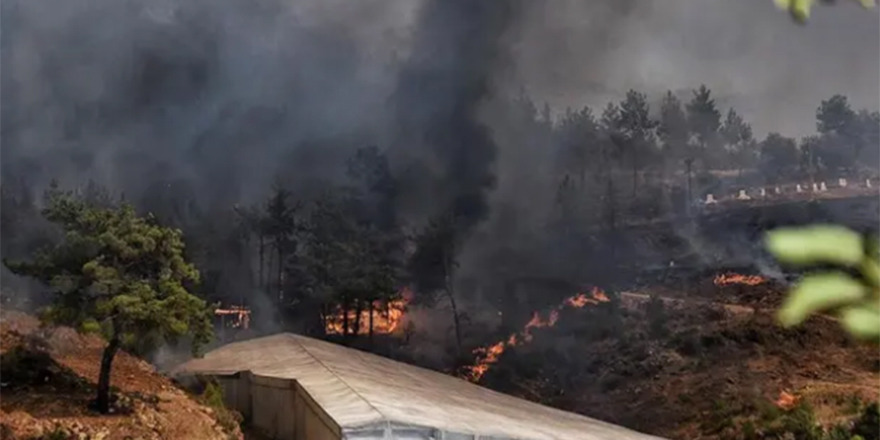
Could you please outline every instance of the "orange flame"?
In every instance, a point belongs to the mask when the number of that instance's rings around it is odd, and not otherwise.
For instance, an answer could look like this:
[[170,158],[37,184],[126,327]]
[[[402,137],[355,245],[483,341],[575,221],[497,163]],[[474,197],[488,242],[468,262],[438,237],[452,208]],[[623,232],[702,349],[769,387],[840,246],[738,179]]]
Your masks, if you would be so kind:
[[222,316],[231,315],[235,317],[231,324],[232,328],[239,328],[248,329],[251,311],[244,307],[236,306],[232,306],[227,309],[219,308],[214,310],[214,314],[217,316]]
[[744,275],[732,273],[727,273],[725,274],[718,274],[714,279],[714,284],[717,286],[723,286],[735,284],[754,286],[767,282],[767,279],[756,275]]
[[513,334],[506,339],[489,346],[478,348],[473,351],[477,358],[477,362],[473,365],[466,368],[466,377],[475,383],[497,362],[501,355],[507,348],[529,342],[533,339],[532,329],[555,326],[559,318],[559,313],[564,307],[582,308],[588,305],[597,305],[604,302],[609,302],[610,299],[605,292],[595,286],[589,294],[580,293],[574,296],[567,298],[559,305],[550,311],[547,319],[543,319],[538,312],[534,312],[530,321],[526,324],[521,332]]
[[[371,317],[372,313],[372,332],[378,334],[393,334],[401,329],[406,308],[412,298],[412,292],[408,287],[401,290],[400,299],[390,301],[383,307],[380,301],[373,301],[372,310],[360,310],[360,317],[357,310],[349,310],[347,314],[349,329],[357,334],[366,334],[370,333]],[[346,320],[345,314],[337,307],[336,312],[325,318],[325,330],[327,334],[343,334]]]
[[796,405],[798,401],[797,397],[783,390],[781,391],[778,399],[774,402],[779,408],[786,409],[791,409]]

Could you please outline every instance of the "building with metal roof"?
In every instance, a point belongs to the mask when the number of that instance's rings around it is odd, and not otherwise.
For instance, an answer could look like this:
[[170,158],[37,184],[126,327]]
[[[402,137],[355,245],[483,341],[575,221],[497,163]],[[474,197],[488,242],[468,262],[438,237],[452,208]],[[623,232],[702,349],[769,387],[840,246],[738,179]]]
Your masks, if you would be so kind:
[[182,365],[173,372],[177,376],[196,375],[213,376],[222,384],[227,404],[241,412],[252,426],[274,439],[287,440],[388,439],[483,440],[646,440],[658,438],[576,414],[555,409],[499,393],[454,377],[343,346],[294,334],[285,333],[226,345]]

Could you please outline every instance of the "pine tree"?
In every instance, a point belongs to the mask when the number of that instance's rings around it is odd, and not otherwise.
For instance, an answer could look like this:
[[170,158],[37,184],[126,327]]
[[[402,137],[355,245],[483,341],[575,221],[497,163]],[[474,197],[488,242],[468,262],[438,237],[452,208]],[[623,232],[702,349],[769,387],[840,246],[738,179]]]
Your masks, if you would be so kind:
[[108,341],[102,357],[95,405],[100,412],[107,413],[110,408],[110,381],[113,361],[118,351],[154,338],[171,341],[186,335],[193,335],[193,351],[197,350],[212,337],[211,315],[207,303],[189,291],[199,282],[199,273],[184,257],[184,247],[181,231],[160,226],[151,218],[139,217],[131,206],[123,205],[117,208],[92,207],[68,193],[50,192],[48,206],[43,212],[46,218],[64,231],[64,239],[54,247],[39,253],[29,262],[3,262],[13,273],[32,277],[48,285],[54,294],[53,304],[43,314],[48,321],[101,332]]

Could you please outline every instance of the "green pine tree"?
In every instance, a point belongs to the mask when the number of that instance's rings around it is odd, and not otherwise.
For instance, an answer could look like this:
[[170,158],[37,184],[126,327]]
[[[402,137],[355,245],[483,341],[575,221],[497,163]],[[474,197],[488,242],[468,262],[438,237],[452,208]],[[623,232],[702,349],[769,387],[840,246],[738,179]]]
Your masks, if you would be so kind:
[[3,262],[13,273],[34,278],[50,286],[54,295],[54,302],[43,315],[46,320],[56,324],[70,325],[80,329],[100,331],[108,342],[102,357],[95,407],[104,414],[110,411],[110,380],[113,361],[119,350],[147,340],[172,341],[186,335],[192,335],[194,352],[210,340],[212,333],[210,311],[205,302],[190,291],[199,281],[199,272],[184,257],[184,247],[181,231],[158,225],[152,217],[139,217],[130,205],[103,208],[92,206],[70,194],[55,190],[50,193],[43,216],[63,230],[64,238],[60,243],[36,254],[32,261]]

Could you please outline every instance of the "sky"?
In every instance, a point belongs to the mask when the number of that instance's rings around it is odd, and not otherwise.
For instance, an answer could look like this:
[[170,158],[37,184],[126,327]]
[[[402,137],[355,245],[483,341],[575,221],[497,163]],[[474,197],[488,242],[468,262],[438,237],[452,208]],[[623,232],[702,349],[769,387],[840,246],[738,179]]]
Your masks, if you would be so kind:
[[[196,191],[211,192],[220,204],[260,196],[279,171],[303,181],[335,174],[353,147],[368,140],[385,147],[397,141],[401,115],[423,115],[416,132],[436,124],[431,115],[463,105],[471,110],[460,122],[474,129],[475,107],[496,95],[526,91],[538,105],[547,104],[557,113],[587,105],[600,109],[633,87],[657,101],[668,88],[685,98],[703,82],[714,91],[719,107],[734,106],[751,123],[759,137],[772,130],[797,137],[814,131],[816,106],[835,93],[847,95],[855,108],[877,109],[880,94],[880,16],[848,2],[818,8],[808,26],[797,26],[769,0],[511,0],[501,21],[467,3],[439,10],[437,0],[254,0],[245,4],[235,0],[65,0],[8,0],[2,3],[3,175],[45,183],[54,178],[77,184],[87,178],[138,193],[158,177],[180,176],[196,183]],[[436,146],[415,154],[428,158],[449,153]],[[498,156],[528,154],[497,145]],[[422,80],[432,83],[425,93],[418,88]],[[447,187],[448,172],[434,187]],[[455,168],[452,156],[446,158],[447,172]],[[492,161],[491,145],[482,159]],[[496,133],[510,127],[488,127]]]
[[667,88],[675,91],[693,89],[703,82],[714,91],[720,105],[733,105],[751,121],[757,134],[776,131],[792,135],[808,133],[815,129],[814,114],[819,102],[837,93],[847,95],[855,107],[877,110],[880,99],[880,22],[877,11],[866,11],[851,1],[842,1],[835,5],[817,7],[811,20],[806,26],[795,25],[787,14],[778,11],[770,0],[659,0],[610,3],[573,0],[538,0],[531,3],[517,36],[512,37],[517,60],[516,79],[538,100],[545,100],[555,109],[580,106],[587,102],[599,107],[609,99],[620,99],[627,89],[634,88],[659,97]]

